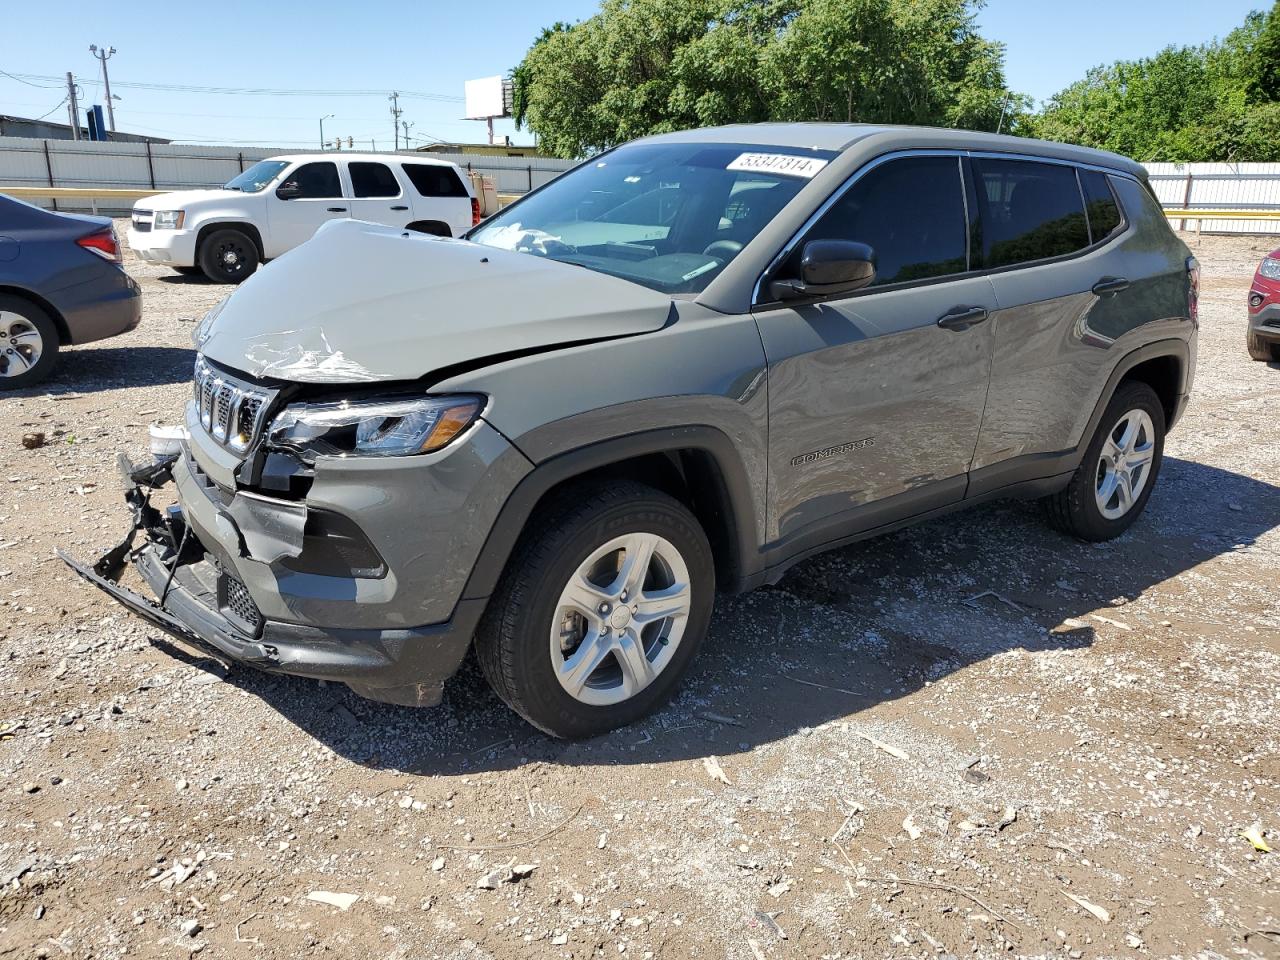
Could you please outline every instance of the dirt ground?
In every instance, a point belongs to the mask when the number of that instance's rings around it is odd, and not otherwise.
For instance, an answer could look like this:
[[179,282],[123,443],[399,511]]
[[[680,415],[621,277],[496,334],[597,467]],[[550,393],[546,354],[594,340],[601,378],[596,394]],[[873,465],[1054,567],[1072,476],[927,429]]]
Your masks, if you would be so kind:
[[[191,324],[227,290],[128,260],[146,295],[144,321],[130,336],[67,351],[52,382],[0,402],[0,958],[181,957],[498,958],[1201,957],[1280,957],[1280,534],[1280,367],[1249,361],[1244,348],[1244,295],[1266,240],[1208,237],[1193,246],[1204,267],[1200,356],[1193,404],[1168,443],[1162,475],[1145,517],[1119,541],[1089,547],[1049,532],[1032,503],[999,503],[817,558],[794,569],[778,587],[719,602],[710,638],[676,702],[645,722],[589,743],[553,742],[515,719],[470,668],[451,684],[442,707],[424,711],[371,704],[336,686],[233,670],[184,651],[74,577],[53,555],[58,545],[89,559],[116,542],[127,521],[113,467],[118,450],[144,456],[148,422],[177,422],[189,388]],[[1276,853],[1257,852],[1242,833],[1257,823]],[[346,909],[313,898],[318,891],[356,897]],[[26,451],[19,438],[38,429],[50,442]]]

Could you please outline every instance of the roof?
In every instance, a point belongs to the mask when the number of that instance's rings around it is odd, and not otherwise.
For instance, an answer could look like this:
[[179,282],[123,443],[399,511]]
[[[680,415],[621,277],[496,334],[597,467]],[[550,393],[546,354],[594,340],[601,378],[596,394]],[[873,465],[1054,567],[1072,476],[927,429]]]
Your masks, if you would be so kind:
[[347,151],[329,151],[322,153],[299,153],[279,154],[263,159],[295,161],[305,161],[332,160],[338,157],[348,160],[384,162],[390,159],[398,159],[427,164],[457,166],[451,161],[440,159],[427,154],[378,153]]
[[1136,162],[1120,155],[1087,147],[985,132],[933,127],[840,123],[795,122],[780,123],[740,124],[680,131],[644,138],[644,142],[678,142],[737,143],[843,152],[858,143],[875,138],[885,150],[921,148],[973,150],[1036,155],[1115,168],[1145,177],[1145,170]]

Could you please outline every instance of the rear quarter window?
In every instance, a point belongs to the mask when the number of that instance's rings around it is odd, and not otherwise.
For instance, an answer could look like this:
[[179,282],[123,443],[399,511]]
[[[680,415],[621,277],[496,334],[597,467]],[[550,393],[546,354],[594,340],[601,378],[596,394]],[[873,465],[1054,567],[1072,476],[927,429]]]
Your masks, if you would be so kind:
[[1085,196],[1086,209],[1093,243],[1102,242],[1119,232],[1123,225],[1123,216],[1117,201],[1105,174],[1098,171],[1081,170],[1080,175],[1082,188]]
[[403,168],[410,181],[421,196],[432,197],[466,198],[468,194],[464,185],[456,170],[447,166],[416,163],[404,163]]
[[1071,166],[1030,161],[974,158],[973,163],[982,228],[984,265],[989,268],[1008,266],[1056,257],[1082,250],[1090,245],[1089,230],[1075,168]]

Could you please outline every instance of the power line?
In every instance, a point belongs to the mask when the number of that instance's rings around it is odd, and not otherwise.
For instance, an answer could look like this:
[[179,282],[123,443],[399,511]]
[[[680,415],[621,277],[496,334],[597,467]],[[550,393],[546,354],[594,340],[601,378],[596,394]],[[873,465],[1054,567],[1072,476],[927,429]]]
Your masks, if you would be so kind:
[[[61,81],[50,84],[44,84],[34,83],[24,79],[19,75],[12,74],[0,69],[0,74],[16,81],[32,87],[47,89],[52,89],[64,86]],[[47,79],[58,79],[56,78],[44,78]]]
[[[386,89],[315,89],[248,87],[223,87],[175,84],[117,81],[115,85],[121,88],[203,94],[250,96],[295,96],[340,97],[385,96]],[[428,92],[399,90],[399,97],[444,102],[463,102],[463,97]],[[58,78],[35,74],[10,74],[4,74],[20,82],[40,80],[54,80]],[[79,82],[97,84],[96,80],[77,78]]]
[[64,96],[61,101],[45,113],[40,116],[32,119],[36,121],[43,120],[67,103],[67,97]]

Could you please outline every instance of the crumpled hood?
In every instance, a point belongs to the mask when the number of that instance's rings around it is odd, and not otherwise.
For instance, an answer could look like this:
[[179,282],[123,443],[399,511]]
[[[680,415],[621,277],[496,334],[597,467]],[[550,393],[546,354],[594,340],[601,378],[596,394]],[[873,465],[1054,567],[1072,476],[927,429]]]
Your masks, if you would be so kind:
[[441,368],[484,357],[574,342],[640,334],[662,328],[671,314],[671,298],[633,283],[572,265],[452,239],[442,239],[358,221],[336,219],[323,226],[313,238],[259,271],[229,297],[204,335],[203,354],[222,365],[257,376],[312,383],[363,382],[416,379]]
[[135,201],[135,210],[177,210],[186,208],[193,204],[213,200],[236,200],[249,196],[240,191],[216,189],[197,189],[158,194]]

